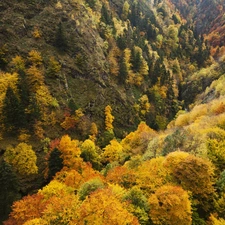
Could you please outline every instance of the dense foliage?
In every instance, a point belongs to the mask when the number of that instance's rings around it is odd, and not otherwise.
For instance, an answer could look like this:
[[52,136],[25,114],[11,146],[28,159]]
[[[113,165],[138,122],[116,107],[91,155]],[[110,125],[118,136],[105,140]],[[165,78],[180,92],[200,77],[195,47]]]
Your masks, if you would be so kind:
[[[212,225],[223,224],[225,219],[225,91],[225,62],[223,42],[224,38],[215,36],[223,33],[224,4],[221,0],[214,1],[210,8],[207,1],[192,1],[188,8],[187,1],[148,0],[130,1],[90,0],[8,1],[2,0],[0,4],[1,27],[0,38],[0,187],[0,218],[5,225],[92,224],[176,225]],[[210,9],[218,13],[208,18],[208,26],[198,23]]]

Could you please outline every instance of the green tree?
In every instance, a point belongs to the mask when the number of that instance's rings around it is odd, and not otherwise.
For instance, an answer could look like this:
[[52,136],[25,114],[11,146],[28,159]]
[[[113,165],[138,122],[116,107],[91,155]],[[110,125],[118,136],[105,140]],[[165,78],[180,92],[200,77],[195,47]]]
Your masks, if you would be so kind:
[[68,47],[67,39],[63,28],[62,22],[61,21],[58,25],[57,31],[56,34],[55,41],[54,45],[61,51],[63,51],[61,52],[65,51]]
[[101,21],[108,25],[112,25],[113,23],[112,19],[112,15],[109,13],[105,3],[103,3],[101,11]]
[[143,225],[148,225],[149,223],[149,218],[148,214],[149,210],[149,205],[148,200],[143,193],[138,187],[134,186],[127,192],[123,198],[123,200],[128,201],[131,205],[131,207],[128,207],[128,211],[129,211],[138,218],[140,224]]
[[93,179],[92,179],[88,181],[81,185],[80,189],[78,190],[78,194],[81,201],[85,200],[85,198],[93,192],[97,190],[97,189],[101,189],[104,188],[104,184],[99,178],[95,178]]
[[7,131],[14,132],[18,131],[19,128],[23,128],[23,127],[25,123],[25,113],[22,107],[18,98],[11,87],[8,87],[6,93],[5,98],[3,103],[3,107],[2,111],[3,119],[4,124],[7,130]]
[[19,196],[18,191],[18,181],[16,176],[10,164],[9,164],[3,160],[1,160],[0,163],[0,208],[0,221],[6,219],[11,209],[11,204],[12,206],[13,201],[17,200]]
[[63,168],[63,159],[61,157],[62,153],[56,148],[54,148],[50,153],[50,155],[48,161],[48,170],[49,168],[48,175],[48,179],[51,180],[53,176]]
[[84,160],[86,162],[90,162],[92,164],[93,168],[98,169],[100,168],[100,158],[97,152],[97,147],[96,147],[94,142],[91,140],[88,139],[86,140],[82,143],[80,147],[81,149],[81,156]]
[[130,6],[128,2],[126,0],[123,5],[122,18],[125,22],[126,21],[128,16]]

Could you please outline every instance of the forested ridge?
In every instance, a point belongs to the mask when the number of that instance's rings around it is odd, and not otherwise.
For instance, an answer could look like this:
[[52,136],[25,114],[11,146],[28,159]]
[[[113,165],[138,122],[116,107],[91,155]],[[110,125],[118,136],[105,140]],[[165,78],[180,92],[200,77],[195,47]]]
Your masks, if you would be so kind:
[[0,183],[0,220],[4,225],[95,224],[192,225],[225,225],[225,95],[224,91],[225,79],[224,17],[225,13],[223,0],[214,1],[202,0],[198,1],[154,0],[60,0],[25,0],[1,0],[0,5]]

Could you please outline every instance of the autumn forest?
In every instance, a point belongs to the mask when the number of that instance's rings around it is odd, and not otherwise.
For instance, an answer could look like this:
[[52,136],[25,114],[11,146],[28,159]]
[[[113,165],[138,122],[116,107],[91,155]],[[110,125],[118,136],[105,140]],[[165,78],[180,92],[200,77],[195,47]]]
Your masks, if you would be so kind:
[[225,225],[225,89],[225,4],[223,0],[88,0],[1,0],[0,5],[0,224],[7,225],[186,225]]

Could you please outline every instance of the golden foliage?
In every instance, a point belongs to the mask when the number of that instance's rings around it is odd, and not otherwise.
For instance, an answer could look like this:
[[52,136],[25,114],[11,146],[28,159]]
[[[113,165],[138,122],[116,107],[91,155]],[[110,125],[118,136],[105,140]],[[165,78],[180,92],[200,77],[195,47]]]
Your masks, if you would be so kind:
[[114,43],[114,45],[110,50],[108,56],[109,65],[110,69],[110,73],[115,76],[118,76],[119,70],[119,65],[117,59],[119,57],[120,53],[119,49]]
[[68,135],[64,135],[61,139],[59,145],[59,149],[62,153],[63,165],[71,169],[78,169],[81,165],[82,160],[81,159],[80,157],[81,151],[79,147],[79,141],[77,140],[71,140],[71,139]]
[[[40,85],[36,92],[35,97],[36,95],[37,104],[41,106],[42,106],[41,110],[45,107],[52,106],[52,105],[55,100],[58,101],[52,97],[49,91],[47,86],[45,85]],[[54,104],[58,104],[57,102]]]
[[49,199],[49,203],[43,213],[42,219],[43,218],[47,223],[48,224],[74,224],[73,221],[77,219],[78,215],[77,216],[77,211],[80,205],[80,202],[77,195],[74,195],[74,193],[66,193],[63,191],[53,196]]
[[83,225],[86,223],[91,223],[92,225],[109,224],[132,225],[138,225],[139,223],[136,217],[135,217],[130,213],[127,211],[125,205],[120,202],[113,194],[112,190],[109,188],[105,189],[99,189],[91,194],[90,197],[85,199],[81,206],[78,210],[78,214],[79,216],[76,222],[77,222],[78,225]]
[[108,162],[119,161],[121,157],[123,152],[123,148],[121,144],[115,139],[114,139],[112,140],[111,140],[109,145],[108,145],[103,149],[103,153],[102,155],[103,161]]
[[[13,203],[12,207],[12,211],[10,214],[9,220],[7,220],[6,224],[13,224],[22,225],[27,221],[34,220],[32,219],[41,217],[42,213],[46,207],[46,203],[44,200],[44,196],[40,194],[35,194],[31,196],[29,195],[28,195],[24,197],[20,200]],[[27,222],[26,224],[31,224],[38,225],[38,223],[32,223]],[[38,218],[37,221],[35,222],[38,222]]]
[[84,181],[84,177],[80,173],[73,169],[69,170],[66,170],[64,169],[59,172],[58,172],[54,178],[56,180],[67,185],[67,186],[71,187],[75,190],[77,190]]
[[29,133],[28,135],[28,130],[21,130],[19,136],[18,135],[18,140],[21,142],[28,142],[31,135]]
[[176,151],[176,152],[169,153],[166,157],[163,163],[163,165],[169,173],[173,173],[173,172],[181,162],[185,160],[189,155],[189,153],[180,151]]
[[155,193],[150,196],[149,201],[150,206],[150,210],[149,214],[154,224],[165,225],[165,224],[170,225],[179,224],[186,225],[190,225],[192,224],[192,220],[191,215],[192,215],[191,208],[191,204],[187,191],[183,190],[180,186],[176,186],[165,185],[158,188]]
[[63,192],[64,194],[68,193],[69,194],[73,194],[74,190],[72,187],[69,187],[63,183],[60,182],[56,180],[52,180],[51,182],[40,190],[39,189],[38,194],[41,194],[44,198],[46,200],[50,199],[51,197],[56,196]]
[[98,128],[96,124],[97,123],[92,122],[94,123],[91,123],[90,133],[89,137],[91,141],[92,140],[94,142],[95,142],[97,134],[98,134]]
[[179,185],[180,183],[182,187],[186,190],[191,191],[192,194],[198,205],[200,205],[205,211],[209,210],[210,205],[213,197],[214,189],[214,166],[209,160],[200,158],[193,155],[190,155],[183,160],[174,168],[173,172],[173,176],[176,180]]
[[126,188],[129,188],[136,184],[136,175],[134,170],[130,169],[125,166],[118,166],[116,167],[115,167],[108,172],[106,177],[106,181],[111,183],[112,184],[117,184]]
[[136,178],[137,176],[136,182],[138,187],[142,190],[149,195],[149,194],[154,192],[155,191],[160,187],[168,182],[169,182],[169,178],[168,173],[164,166],[163,167],[164,158],[162,157],[157,157],[159,158],[154,158],[148,161],[144,162],[140,165],[136,171]]
[[35,135],[40,139],[43,139],[44,137],[44,129],[42,127],[42,122],[40,121],[36,121],[33,126]]
[[141,113],[144,115],[148,112],[150,111],[151,104],[150,106],[149,100],[147,95],[142,95],[144,96],[141,96],[139,100],[141,108]]
[[36,50],[31,50],[28,55],[28,60],[33,64],[31,65],[38,66],[42,64],[42,58],[41,53]]
[[40,39],[41,37],[41,33],[38,27],[36,26],[35,26],[33,31],[32,34],[35,39]]
[[207,224],[212,225],[224,225],[225,224],[225,220],[221,218],[217,218],[213,215],[211,214],[209,219],[209,223]]
[[4,102],[6,92],[8,87],[13,88],[11,89],[15,92],[13,93],[17,93],[17,89],[18,75],[17,73],[11,73],[13,74],[7,73],[1,73],[0,71],[0,112],[3,106],[3,100]]
[[29,69],[28,67],[27,73],[28,77],[28,83],[30,90],[31,91],[35,93],[39,88],[40,86],[44,86],[44,80],[43,71],[40,70],[36,65],[32,65]]
[[123,146],[125,152],[139,153],[139,154],[143,152],[147,149],[148,141],[149,143],[150,139],[156,136],[156,132],[148,126],[147,126],[145,122],[141,122],[138,127],[136,131],[129,134],[121,141],[121,145]]
[[41,218],[37,218],[29,220],[22,225],[47,225],[47,221],[46,221]]
[[65,113],[65,117],[64,121],[60,124],[65,130],[68,130],[73,128],[78,124],[80,120],[84,115],[84,114],[81,108],[80,108],[75,111],[75,115],[70,115],[70,113]]
[[114,118],[114,116],[112,114],[112,109],[110,105],[107,105],[105,108],[105,129],[109,131],[112,131],[113,129],[113,125],[112,125]]

